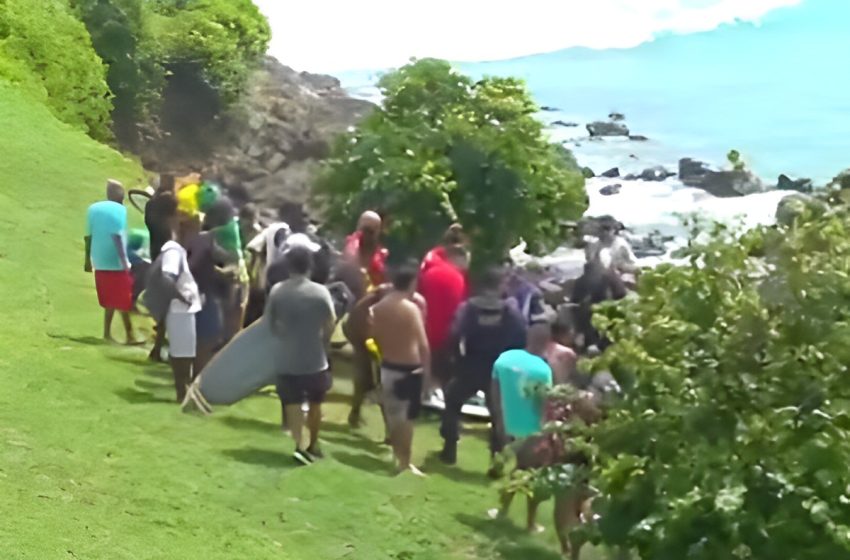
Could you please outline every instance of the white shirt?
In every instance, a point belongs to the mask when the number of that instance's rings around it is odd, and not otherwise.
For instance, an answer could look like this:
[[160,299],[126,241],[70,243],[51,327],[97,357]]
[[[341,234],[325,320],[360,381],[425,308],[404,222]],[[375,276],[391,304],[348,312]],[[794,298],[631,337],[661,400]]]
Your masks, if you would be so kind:
[[630,272],[636,263],[636,258],[628,241],[622,237],[616,236],[610,244],[603,244],[600,240],[591,245],[588,251],[588,261],[597,256],[603,265],[620,273]]
[[202,304],[200,293],[189,267],[186,250],[178,243],[172,240],[164,244],[162,248],[162,273],[176,276],[176,285],[178,290],[189,303],[188,305],[177,299],[172,300],[170,307],[170,312],[177,313],[196,313],[201,310]]
[[267,267],[273,261],[278,250],[274,243],[275,238],[277,233],[282,230],[288,230],[291,228],[284,222],[277,222],[267,227],[252,239],[247,245],[247,249],[255,253],[259,253],[265,250],[265,262]]

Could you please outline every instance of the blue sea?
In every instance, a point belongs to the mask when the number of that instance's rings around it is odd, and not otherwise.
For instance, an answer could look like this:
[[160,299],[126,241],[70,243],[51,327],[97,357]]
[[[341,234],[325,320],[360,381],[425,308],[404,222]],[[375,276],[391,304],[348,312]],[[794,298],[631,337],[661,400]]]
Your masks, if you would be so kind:
[[[660,163],[675,171],[678,159],[689,156],[723,167],[729,149],[739,149],[748,165],[770,185],[781,173],[813,179],[822,185],[850,164],[850,0],[803,0],[799,5],[772,10],[757,23],[739,22],[696,34],[662,36],[634,48],[597,50],[577,48],[503,61],[457,64],[462,71],[475,75],[517,76],[525,79],[539,104],[558,110],[539,114],[544,121],[564,120],[579,123],[579,128],[551,127],[551,136],[574,150],[580,162],[599,172],[616,165],[629,172]],[[678,214],[703,211],[718,218],[740,215],[748,225],[771,220],[779,195],[773,193],[728,201],[713,199],[671,180],[660,186],[627,181],[620,195],[600,198],[598,189],[615,181],[597,179],[588,183],[592,213],[612,213],[639,231],[661,230],[681,235]],[[589,142],[583,126],[591,120],[605,120],[611,111],[623,113],[633,134],[649,136],[649,142],[614,140]],[[340,75],[343,83],[356,94],[368,94],[377,72],[353,72]]]

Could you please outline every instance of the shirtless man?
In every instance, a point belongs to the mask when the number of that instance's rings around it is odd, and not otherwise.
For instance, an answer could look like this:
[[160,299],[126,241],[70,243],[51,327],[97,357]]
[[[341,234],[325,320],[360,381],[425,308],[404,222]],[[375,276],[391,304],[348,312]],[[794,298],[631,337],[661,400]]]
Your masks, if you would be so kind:
[[[356,231],[347,237],[343,253],[344,257],[350,262],[358,264],[359,268],[365,271],[370,285],[375,288],[385,282],[385,269],[388,252],[380,243],[380,239],[382,228],[382,220],[379,214],[373,211],[366,211],[359,218]],[[352,290],[358,299],[365,294]]]
[[430,353],[421,309],[412,299],[416,289],[417,267],[405,266],[396,271],[393,278],[393,289],[372,308],[373,326],[372,333],[382,355],[381,373],[382,395],[390,439],[400,472],[408,470],[419,476],[424,476],[411,462],[411,454],[413,435],[413,423],[420,411],[423,380],[430,372]]

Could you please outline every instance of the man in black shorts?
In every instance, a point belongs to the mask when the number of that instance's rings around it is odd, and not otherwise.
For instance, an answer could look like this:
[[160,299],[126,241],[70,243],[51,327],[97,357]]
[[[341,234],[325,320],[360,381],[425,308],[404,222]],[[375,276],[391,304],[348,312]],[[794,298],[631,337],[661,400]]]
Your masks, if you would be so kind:
[[[321,419],[321,405],[332,384],[327,355],[327,349],[335,322],[335,314],[331,295],[326,287],[311,281],[309,277],[312,264],[312,254],[306,247],[295,246],[286,253],[290,278],[274,286],[269,296],[265,312],[273,332],[280,342],[276,358],[278,375],[277,389],[284,411],[285,419],[295,443],[294,459],[301,464],[309,464],[323,456],[317,444]],[[308,446],[304,446],[303,431],[305,416],[301,406],[306,402],[309,406],[306,421],[309,437]]]

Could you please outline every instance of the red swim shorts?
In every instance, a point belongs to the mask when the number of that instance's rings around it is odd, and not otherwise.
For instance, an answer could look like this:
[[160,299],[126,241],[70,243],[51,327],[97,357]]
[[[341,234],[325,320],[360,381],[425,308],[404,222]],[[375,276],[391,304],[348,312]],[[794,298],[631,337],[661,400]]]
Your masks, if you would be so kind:
[[106,309],[112,309],[120,311],[130,311],[132,307],[132,301],[133,279],[129,271],[95,271],[95,277],[96,289],[100,306]]

